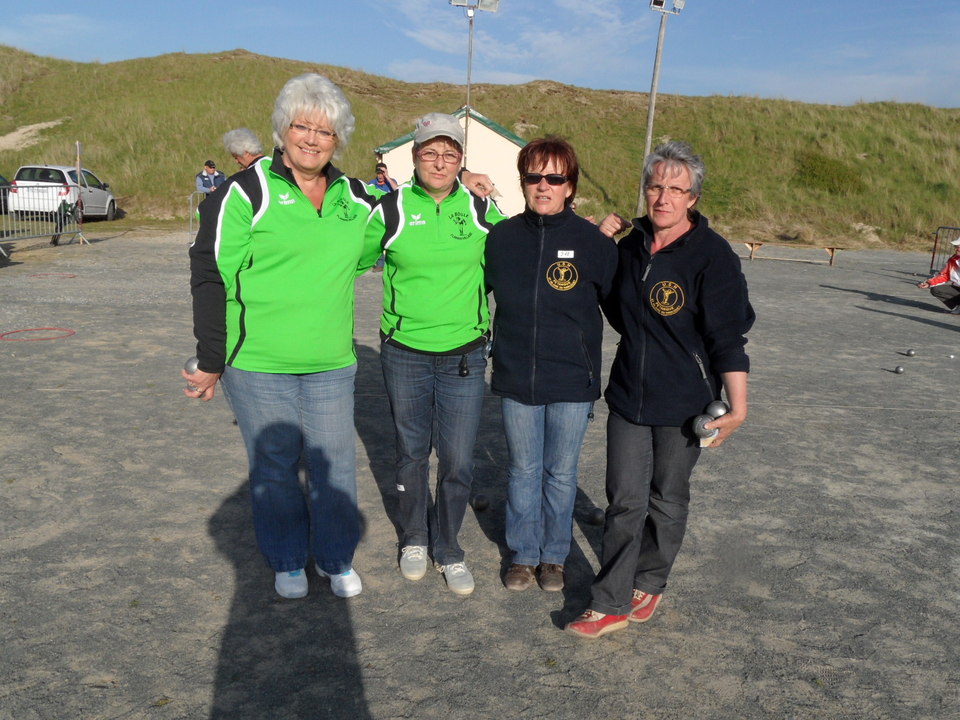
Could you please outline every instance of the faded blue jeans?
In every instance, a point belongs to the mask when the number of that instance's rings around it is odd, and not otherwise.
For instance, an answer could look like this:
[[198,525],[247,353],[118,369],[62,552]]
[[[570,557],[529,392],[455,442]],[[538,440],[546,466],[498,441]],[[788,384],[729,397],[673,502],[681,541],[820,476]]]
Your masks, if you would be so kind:
[[561,402],[542,405],[526,405],[508,398],[501,398],[501,409],[509,456],[508,497],[506,516],[506,542],[513,554],[512,563],[535,566],[541,563],[564,564],[572,542],[572,518],[577,488],[577,468],[582,443],[593,406],[593,402]]
[[[243,371],[227,366],[221,378],[224,393],[235,415],[247,450],[255,532],[259,548],[274,572],[289,571],[305,567],[309,551],[322,571],[335,575],[350,569],[361,532],[357,504],[355,434],[353,418],[356,364],[340,369],[302,375],[277,374]],[[305,497],[299,476],[301,460],[307,471],[307,493]]]
[[[457,540],[469,499],[474,465],[474,448],[481,414],[485,385],[485,359],[481,348],[464,355],[428,355],[414,352],[381,342],[381,364],[396,433],[396,476],[401,534],[401,546],[415,545],[432,547],[433,560],[442,566],[463,561],[464,553]],[[438,459],[438,475],[435,502],[431,504],[429,477],[429,459],[435,441]],[[461,365],[469,372],[466,376],[460,374]]]

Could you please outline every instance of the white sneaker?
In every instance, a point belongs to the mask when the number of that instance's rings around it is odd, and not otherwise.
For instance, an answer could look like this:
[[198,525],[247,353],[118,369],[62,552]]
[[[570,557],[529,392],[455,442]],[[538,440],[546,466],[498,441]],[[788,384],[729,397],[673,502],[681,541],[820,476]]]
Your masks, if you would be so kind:
[[362,585],[360,577],[352,567],[348,570],[342,573],[333,575],[324,572],[319,566],[315,565],[315,569],[320,577],[329,578],[332,592],[337,596],[343,598],[348,598],[358,595],[362,590]]
[[459,562],[444,566],[436,565],[437,569],[444,574],[449,589],[454,593],[460,595],[468,595],[473,592],[475,585],[473,576],[467,568],[464,562]]
[[427,566],[427,546],[406,546],[401,549],[401,555],[399,563],[400,571],[404,578],[414,581],[420,580],[426,574]]
[[293,599],[305,597],[308,593],[308,580],[306,574],[303,569],[298,569],[293,571],[275,573],[275,590],[282,597],[289,599]]

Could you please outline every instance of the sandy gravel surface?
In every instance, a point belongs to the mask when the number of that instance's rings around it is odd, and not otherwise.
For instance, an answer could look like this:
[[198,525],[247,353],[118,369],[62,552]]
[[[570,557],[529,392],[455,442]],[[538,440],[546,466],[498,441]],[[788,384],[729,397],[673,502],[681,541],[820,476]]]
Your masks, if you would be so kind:
[[[222,397],[205,406],[182,397],[179,370],[192,348],[185,233],[111,235],[109,223],[88,224],[89,246],[25,243],[0,270],[0,333],[48,327],[65,331],[13,332],[0,342],[0,720],[67,718],[652,718],[960,718],[960,543],[957,484],[959,406],[954,398],[960,359],[960,318],[944,314],[930,295],[912,287],[926,272],[927,255],[846,251],[828,268],[822,251],[790,251],[797,261],[758,260],[744,265],[759,318],[749,344],[753,365],[749,421],[728,444],[705,454],[695,474],[690,528],[663,603],[652,621],[591,643],[559,631],[586,603],[599,549],[600,530],[584,521],[590,507],[603,504],[603,403],[587,436],[566,591],[510,593],[501,587],[505,448],[495,398],[489,397],[477,452],[476,487],[493,501],[485,513],[469,511],[461,536],[478,588],[470,598],[454,597],[436,572],[413,584],[396,570],[391,464],[392,432],[379,369],[376,330],[380,277],[369,273],[357,280],[357,439],[360,499],[366,530],[355,560],[365,591],[347,602],[313,578],[307,600],[279,601],[253,542],[241,441]],[[604,352],[609,363],[616,337],[609,333]]]

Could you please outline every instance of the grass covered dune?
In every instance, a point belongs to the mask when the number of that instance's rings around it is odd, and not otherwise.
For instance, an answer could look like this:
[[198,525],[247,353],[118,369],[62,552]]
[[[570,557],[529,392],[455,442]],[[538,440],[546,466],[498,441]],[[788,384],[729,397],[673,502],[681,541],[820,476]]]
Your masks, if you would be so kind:
[[[338,164],[348,173],[367,178],[372,166],[372,148],[410,130],[416,117],[428,111],[453,111],[465,101],[462,85],[405,83],[343,68],[256,55],[240,50],[211,54],[174,54],[105,64],[62,61],[0,46],[0,174],[10,177],[21,163],[71,163],[76,139],[84,144],[84,163],[110,182],[131,222],[186,218],[186,198],[203,161],[211,157],[229,174],[234,166],[220,144],[224,131],[248,125],[270,145],[269,115],[278,90],[288,78],[303,71],[319,71],[341,86],[354,105],[358,131]],[[888,102],[833,106],[746,97],[691,97],[659,94],[654,142],[669,138],[686,139],[703,155],[709,171],[700,208],[729,239],[926,250],[938,225],[960,225],[960,110]],[[583,169],[577,210],[598,215],[611,211],[630,214],[635,206],[645,131],[648,94],[582,89],[545,80],[514,86],[476,84],[472,89],[474,108],[527,140],[547,133],[565,136],[577,147]],[[23,127],[50,123],[24,142],[1,142]]]

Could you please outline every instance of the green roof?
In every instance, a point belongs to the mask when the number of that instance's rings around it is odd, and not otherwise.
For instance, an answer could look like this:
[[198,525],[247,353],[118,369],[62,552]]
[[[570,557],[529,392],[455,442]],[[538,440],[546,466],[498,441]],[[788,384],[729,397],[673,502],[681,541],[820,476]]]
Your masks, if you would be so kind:
[[[527,142],[509,130],[479,113],[474,109],[470,107],[470,120],[476,121],[520,147],[524,147]],[[384,154],[413,140],[414,132],[413,131],[375,148],[373,152],[379,154]],[[463,118],[467,111],[465,106],[450,114],[458,119]]]

